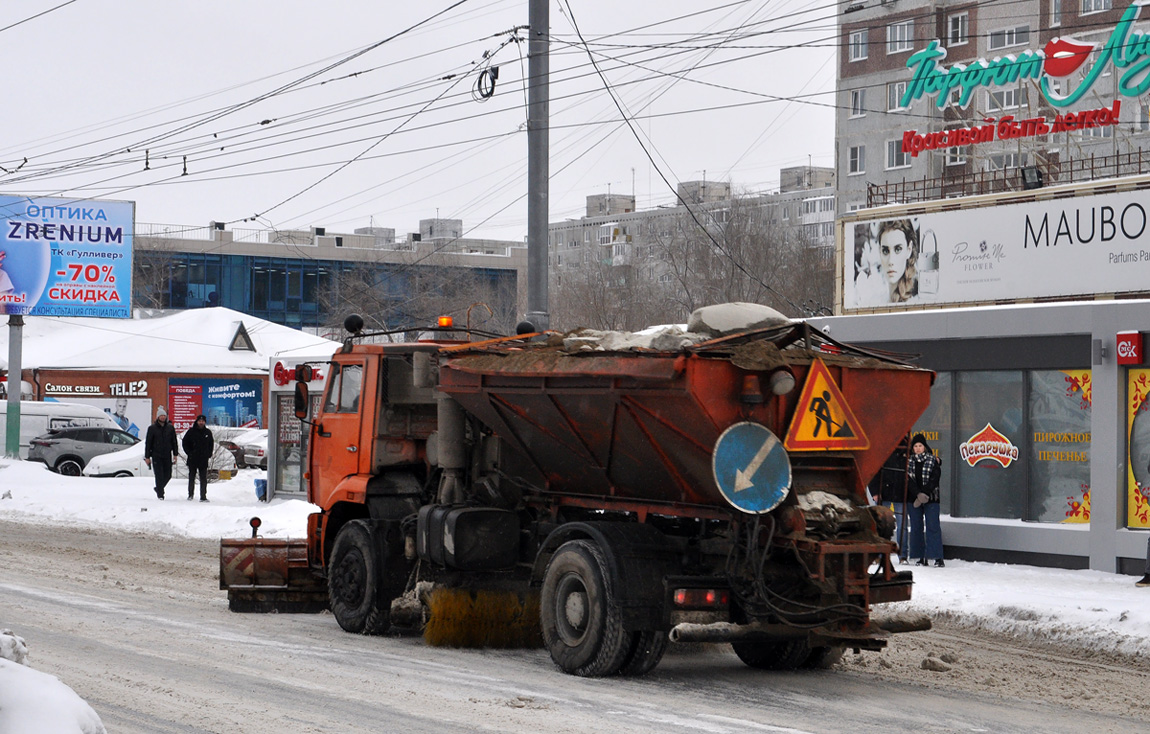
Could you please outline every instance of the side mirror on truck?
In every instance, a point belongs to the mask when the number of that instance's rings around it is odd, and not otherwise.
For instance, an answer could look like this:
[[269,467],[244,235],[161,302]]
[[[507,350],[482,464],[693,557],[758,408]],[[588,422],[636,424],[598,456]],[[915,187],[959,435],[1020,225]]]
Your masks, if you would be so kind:
[[302,421],[306,420],[308,416],[309,398],[307,383],[301,381],[296,383],[295,388],[293,404],[294,412],[295,416]]

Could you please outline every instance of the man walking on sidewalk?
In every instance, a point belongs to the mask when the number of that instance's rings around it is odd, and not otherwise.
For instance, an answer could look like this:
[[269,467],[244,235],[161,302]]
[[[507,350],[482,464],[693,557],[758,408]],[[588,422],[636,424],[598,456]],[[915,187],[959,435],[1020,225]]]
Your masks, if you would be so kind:
[[156,419],[146,432],[144,461],[147,466],[152,469],[155,477],[155,492],[158,498],[163,500],[165,496],[165,488],[171,477],[173,464],[178,460],[178,445],[174,428],[168,421],[165,407],[161,406],[157,409]]
[[194,424],[185,434],[182,442],[187,459],[188,473],[188,492],[187,497],[189,501],[193,499],[196,476],[198,472],[200,483],[200,502],[208,502],[207,493],[207,472],[210,459],[214,451],[214,441],[212,433],[206,426],[206,419],[205,415],[199,415]]

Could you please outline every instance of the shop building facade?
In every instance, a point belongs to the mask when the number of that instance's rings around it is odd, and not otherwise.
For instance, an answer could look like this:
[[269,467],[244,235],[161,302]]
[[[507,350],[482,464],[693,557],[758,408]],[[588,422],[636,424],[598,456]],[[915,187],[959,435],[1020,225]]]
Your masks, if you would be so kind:
[[947,557],[1129,573],[1142,573],[1150,513],[1150,367],[1139,344],[1143,330],[1150,332],[1150,301],[1139,299],[941,309],[828,317],[810,320],[837,340],[915,356],[918,364],[938,372],[930,406],[917,424],[943,462],[942,498],[943,536]]

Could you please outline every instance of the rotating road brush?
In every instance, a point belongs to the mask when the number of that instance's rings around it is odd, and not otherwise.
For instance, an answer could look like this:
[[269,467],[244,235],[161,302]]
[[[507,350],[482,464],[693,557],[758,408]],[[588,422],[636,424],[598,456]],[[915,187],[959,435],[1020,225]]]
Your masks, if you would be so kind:
[[424,639],[429,645],[456,647],[522,648],[541,647],[543,643],[539,623],[539,592],[532,591],[521,594],[513,591],[501,590],[436,587],[427,597],[429,617],[424,630]]

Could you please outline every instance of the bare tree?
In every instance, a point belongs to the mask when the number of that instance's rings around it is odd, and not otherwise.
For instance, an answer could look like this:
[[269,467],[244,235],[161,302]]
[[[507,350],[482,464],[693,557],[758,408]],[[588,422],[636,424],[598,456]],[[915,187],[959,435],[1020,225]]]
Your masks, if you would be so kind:
[[831,306],[833,289],[833,262],[807,239],[802,229],[779,224],[771,207],[752,197],[738,197],[720,206],[695,207],[657,222],[644,236],[632,235],[609,245],[589,245],[594,254],[575,259],[569,249],[562,265],[553,256],[551,286],[552,325],[558,328],[639,329],[653,324],[685,322],[692,311],[706,305],[737,301],[767,304],[790,316],[804,316]]
[[359,262],[333,275],[331,285],[321,293],[320,301],[330,326],[337,327],[349,313],[359,313],[369,330],[414,329],[434,325],[439,316],[452,316],[458,326],[469,325],[473,328],[501,334],[513,334],[518,315],[516,283],[505,268],[482,269],[460,265],[458,258],[440,254],[422,255],[412,252],[401,258],[391,257]]
[[133,305],[140,308],[161,309],[171,307],[170,296],[173,277],[173,266],[177,261],[173,243],[167,240],[148,237],[148,248],[141,247],[138,240],[133,255],[133,272],[132,295]]

